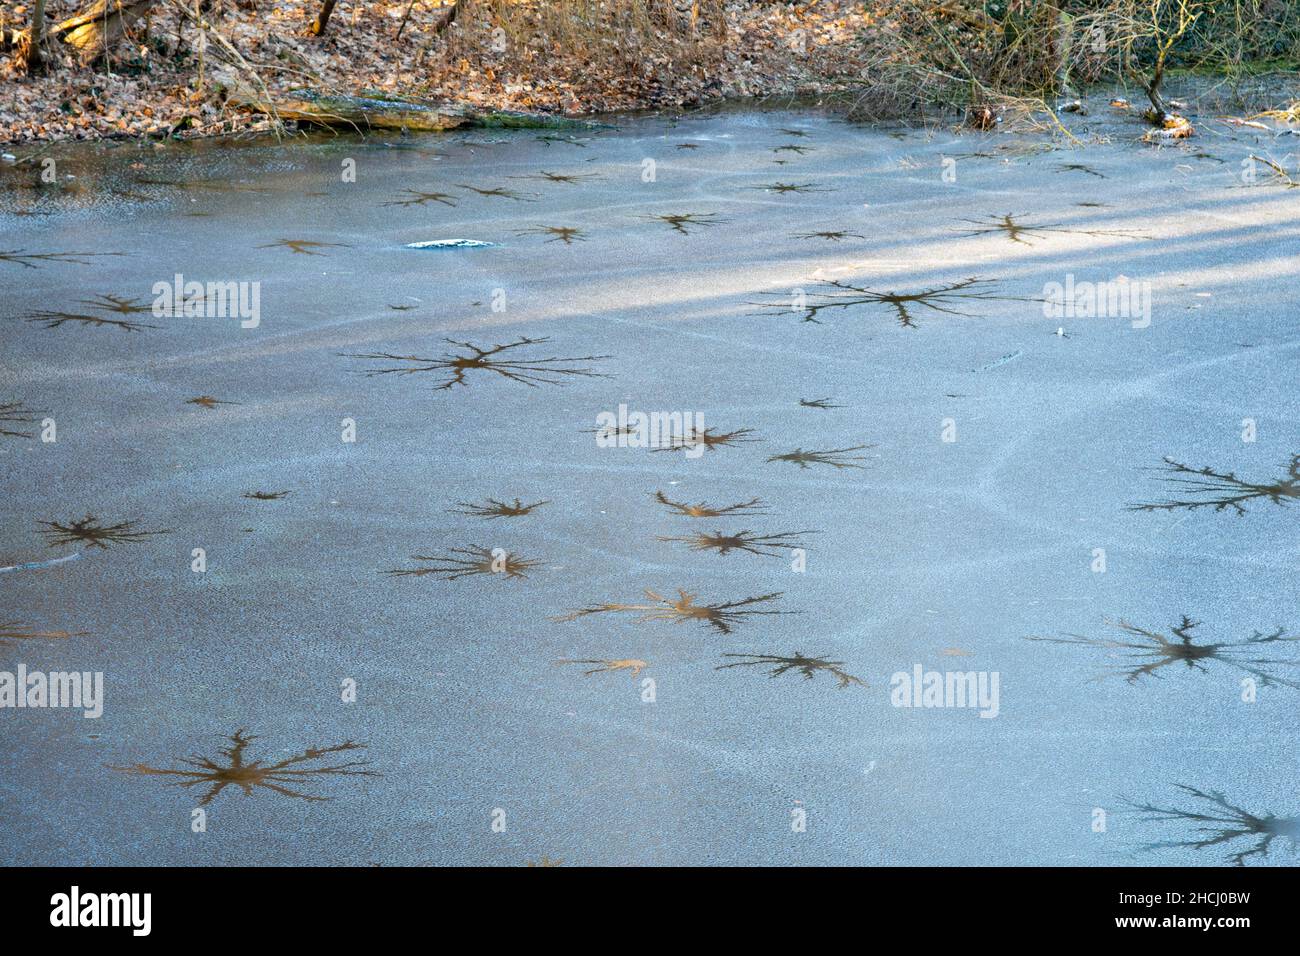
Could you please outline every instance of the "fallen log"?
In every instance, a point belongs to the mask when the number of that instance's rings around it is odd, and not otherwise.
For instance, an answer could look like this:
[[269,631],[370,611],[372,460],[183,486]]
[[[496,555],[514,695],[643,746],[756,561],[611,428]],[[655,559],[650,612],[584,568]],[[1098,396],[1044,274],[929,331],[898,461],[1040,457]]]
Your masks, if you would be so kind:
[[269,101],[260,96],[245,94],[231,97],[244,108],[307,124],[338,128],[407,130],[413,132],[440,131],[464,127],[591,130],[605,125],[563,117],[504,110],[485,110],[395,94],[365,91],[357,95],[328,94],[297,88]]
[[408,103],[369,95],[347,96],[323,94],[307,90],[294,90],[277,97],[271,103],[260,97],[241,97],[240,105],[257,112],[277,116],[282,120],[329,127],[351,127],[359,129],[406,129],[417,132],[453,129],[466,123],[464,117],[454,111],[432,104]]
[[51,32],[53,36],[74,47],[83,63],[89,63],[110,51],[117,39],[128,32],[135,23],[146,15],[156,0],[96,0],[91,5],[55,26]]

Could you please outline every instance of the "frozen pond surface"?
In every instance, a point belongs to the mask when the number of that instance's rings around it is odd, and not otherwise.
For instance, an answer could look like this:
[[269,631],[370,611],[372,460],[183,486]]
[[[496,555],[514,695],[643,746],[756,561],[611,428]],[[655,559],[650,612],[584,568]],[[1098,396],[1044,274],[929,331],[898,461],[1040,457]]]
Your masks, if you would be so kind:
[[[1297,190],[1242,179],[1242,159],[1275,148],[1250,131],[1208,130],[1184,148],[1139,147],[1134,126],[1110,142],[1067,151],[1034,140],[871,129],[813,113],[730,112],[675,121],[647,117],[578,138],[522,132],[229,148],[112,150],[52,190],[11,169],[0,206],[1,251],[123,253],[74,261],[3,259],[0,374],[1,434],[0,566],[79,558],[0,574],[0,671],[103,671],[106,703],[98,721],[68,710],[0,710],[0,859],[9,864],[893,864],[1295,864],[1299,644],[1297,481]],[[718,443],[701,454],[598,445],[598,415],[628,411],[697,413]],[[244,329],[236,317],[153,317],[153,286],[185,280],[260,283],[260,325]],[[894,707],[890,675],[920,668],[998,676],[997,710]],[[1122,279],[1149,295],[1149,316],[1045,317],[1045,288]],[[453,574],[475,546],[510,553],[505,573]],[[191,813],[221,782],[203,833],[191,832]],[[493,247],[412,250],[407,243],[475,239]],[[1163,458],[1228,477],[1177,475]],[[223,747],[259,767],[232,774]],[[1209,507],[1130,510],[1130,505],[1205,502]],[[774,541],[726,547],[742,529]],[[1243,831],[1202,850],[1182,844]],[[86,538],[125,521],[112,541]]]

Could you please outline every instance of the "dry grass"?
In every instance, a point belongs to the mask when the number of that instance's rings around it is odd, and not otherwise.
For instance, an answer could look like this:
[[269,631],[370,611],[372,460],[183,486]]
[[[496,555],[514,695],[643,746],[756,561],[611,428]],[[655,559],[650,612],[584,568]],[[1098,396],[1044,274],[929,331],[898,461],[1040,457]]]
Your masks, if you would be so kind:
[[877,0],[877,20],[863,35],[870,81],[862,87],[856,108],[867,115],[894,115],[935,105],[974,111],[987,107],[1013,125],[1053,119],[1047,107],[1085,84],[1104,81],[1148,87],[1157,68],[1166,73],[1193,72],[1215,74],[1233,91],[1242,79],[1269,67],[1292,69],[1300,56],[1300,5],[1280,0],[1072,0],[993,0]]

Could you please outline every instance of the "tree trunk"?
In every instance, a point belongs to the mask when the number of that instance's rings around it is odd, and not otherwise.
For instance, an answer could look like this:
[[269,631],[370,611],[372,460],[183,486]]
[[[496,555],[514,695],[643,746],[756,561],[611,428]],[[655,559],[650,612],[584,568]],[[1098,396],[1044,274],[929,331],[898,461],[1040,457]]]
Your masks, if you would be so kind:
[[24,45],[20,51],[23,65],[27,73],[34,74],[40,71],[43,65],[43,60],[41,47],[44,39],[45,0],[35,0],[31,16],[31,24],[24,41]]
[[1055,22],[1053,26],[1052,58],[1054,63],[1054,82],[1058,95],[1069,96],[1073,93],[1070,81],[1070,68],[1073,49],[1073,17],[1054,6]]
[[1169,110],[1163,99],[1160,91],[1164,73],[1165,56],[1163,49],[1158,57],[1150,79],[1145,85],[1145,89],[1152,107],[1148,112],[1148,116],[1155,125],[1162,125]]
[[308,31],[311,35],[318,36],[323,35],[328,26],[328,22],[336,4],[337,0],[324,0],[323,4],[319,13],[310,26]]

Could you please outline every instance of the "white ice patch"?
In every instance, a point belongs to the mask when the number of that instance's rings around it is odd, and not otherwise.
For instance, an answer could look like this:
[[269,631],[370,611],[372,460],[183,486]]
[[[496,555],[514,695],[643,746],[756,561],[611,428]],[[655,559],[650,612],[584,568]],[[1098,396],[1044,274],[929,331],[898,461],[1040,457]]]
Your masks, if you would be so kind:
[[405,248],[418,249],[459,249],[497,247],[497,243],[471,239],[441,239],[416,242],[407,244]]

